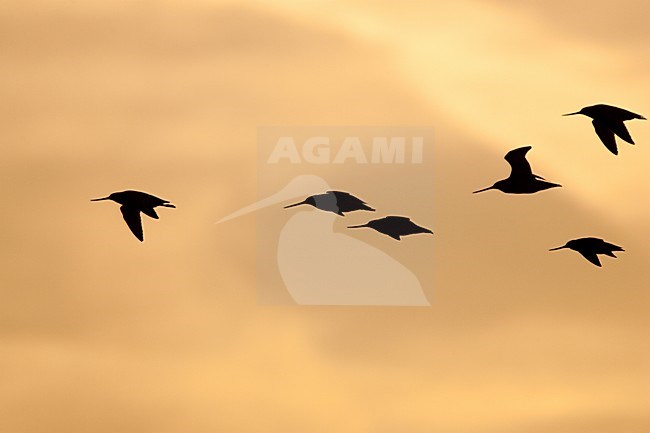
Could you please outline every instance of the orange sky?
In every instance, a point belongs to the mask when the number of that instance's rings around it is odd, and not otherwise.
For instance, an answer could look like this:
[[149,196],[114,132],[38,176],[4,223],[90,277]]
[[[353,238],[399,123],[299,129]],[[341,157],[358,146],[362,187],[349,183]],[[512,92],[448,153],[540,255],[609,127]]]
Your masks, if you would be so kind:
[[[196,0],[185,2],[6,1],[0,6],[2,115],[0,173],[3,196],[0,292],[0,432],[132,432],[369,433],[642,432],[650,425],[649,269],[647,192],[650,185],[650,132],[646,121],[627,122],[637,146],[622,144],[616,158],[599,143],[587,118],[563,118],[561,114],[604,101],[649,116],[647,2],[520,2],[517,7],[506,1],[408,2],[226,2]],[[409,214],[433,222],[434,238],[395,242],[364,232],[355,235],[414,268],[433,304],[430,308],[261,306],[256,291],[256,215],[214,225],[215,220],[258,200],[257,127],[266,125],[425,125],[435,129],[433,188],[430,201],[400,204]],[[534,146],[529,155],[535,171],[565,187],[527,197],[510,197],[494,191],[475,196],[470,193],[508,175],[504,153],[522,145]],[[144,220],[146,242],[139,244],[128,231],[115,205],[87,201],[123,189],[140,189],[172,201],[179,208],[160,210],[160,221]],[[592,235],[602,237],[626,248],[617,260],[605,258],[600,270],[570,251],[547,253],[570,238]],[[344,179],[361,197],[380,197],[381,188],[357,176]],[[431,256],[431,267],[416,259]]]

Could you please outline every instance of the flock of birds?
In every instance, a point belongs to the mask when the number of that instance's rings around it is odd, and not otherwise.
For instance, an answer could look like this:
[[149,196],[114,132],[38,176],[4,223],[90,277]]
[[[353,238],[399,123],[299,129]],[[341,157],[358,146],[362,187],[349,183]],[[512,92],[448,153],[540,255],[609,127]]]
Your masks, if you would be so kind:
[[[326,191],[328,192],[307,197],[304,201],[284,207],[289,208],[304,204],[308,204],[320,210],[334,213],[343,217],[346,212],[351,212],[360,210],[371,211],[376,210],[368,206],[365,202],[349,193],[340,191]],[[403,236],[421,233],[425,233],[434,234],[431,230],[417,225],[411,221],[408,217],[400,216],[386,216],[386,217],[369,221],[368,223],[362,225],[348,226],[348,228],[361,228],[368,227],[399,241]]]
[[[582,108],[577,112],[565,114],[567,116],[580,114],[590,117],[596,133],[607,149],[615,155],[618,154],[616,136],[628,143],[635,144],[623,122],[634,119],[647,119],[643,116],[617,107],[604,104],[598,104]],[[497,181],[492,186],[475,191],[477,193],[493,189],[509,194],[530,194],[562,186],[548,181],[534,173],[526,157],[532,146],[527,146],[512,150],[505,155],[505,159],[511,167],[511,172],[508,178]],[[144,238],[141,219],[141,213],[158,220],[155,208],[159,206],[175,208],[170,202],[143,192],[130,190],[113,193],[106,197],[90,200],[94,201],[111,200],[121,205],[120,210],[127,225],[136,238],[142,242]],[[339,191],[326,191],[325,193],[309,196],[303,201],[286,206],[288,208],[306,204],[326,212],[331,212],[341,216],[354,211],[376,211],[363,201],[347,192]],[[416,224],[404,216],[387,216],[382,218],[372,220],[363,225],[348,226],[348,228],[370,228],[399,241],[402,236],[418,234],[434,234],[431,230]],[[621,247],[594,237],[586,237],[567,241],[565,245],[550,249],[554,251],[567,248],[576,251],[595,266],[601,266],[598,254],[616,257],[614,252],[625,251]]]

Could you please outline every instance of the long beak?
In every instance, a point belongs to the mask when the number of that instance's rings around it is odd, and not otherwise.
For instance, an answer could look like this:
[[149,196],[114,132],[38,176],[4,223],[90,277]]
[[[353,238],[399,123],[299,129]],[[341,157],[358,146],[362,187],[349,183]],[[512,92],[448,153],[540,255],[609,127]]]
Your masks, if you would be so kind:
[[110,200],[110,198],[109,197],[105,197],[103,198],[92,199],[89,201],[95,201]]
[[579,112],[575,112],[571,113],[564,114],[561,116],[569,116],[573,115],[582,114]]
[[306,200],[298,203],[297,203],[286,206],[284,206],[285,209],[301,205],[306,204]]
[[555,251],[566,248],[566,244],[565,246],[556,247],[556,248],[549,249],[549,251]]
[[347,228],[361,228],[368,227],[367,223],[362,225],[351,226],[347,226]]
[[491,186],[489,187],[475,191],[473,191],[473,194],[483,192],[489,190],[494,189],[494,186]]

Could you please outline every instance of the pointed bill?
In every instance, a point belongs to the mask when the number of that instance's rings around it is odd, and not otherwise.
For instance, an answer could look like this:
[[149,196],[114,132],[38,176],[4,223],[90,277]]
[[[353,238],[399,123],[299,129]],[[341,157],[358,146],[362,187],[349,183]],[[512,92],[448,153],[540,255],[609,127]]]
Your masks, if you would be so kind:
[[473,191],[473,194],[483,192],[489,190],[494,189],[494,186],[489,186],[491,187],[484,188],[479,190]]
[[304,200],[304,201],[296,203],[290,205],[284,206],[285,209],[295,207],[301,205],[306,204],[306,200]]

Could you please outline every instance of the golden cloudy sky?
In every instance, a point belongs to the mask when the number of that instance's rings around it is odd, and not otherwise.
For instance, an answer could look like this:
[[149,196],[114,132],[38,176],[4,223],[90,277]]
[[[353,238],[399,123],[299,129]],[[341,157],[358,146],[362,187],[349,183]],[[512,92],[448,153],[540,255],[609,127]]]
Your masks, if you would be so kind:
[[[637,146],[622,144],[616,158],[599,143],[587,118],[559,116],[602,101],[650,115],[648,2],[639,0],[615,2],[462,0],[437,2],[351,1],[67,1],[5,0],[0,7],[0,117],[2,208],[0,295],[0,431],[15,433],[214,433],[395,433],[615,433],[650,431],[650,280],[649,257],[650,129],[646,121],[627,122]],[[400,206],[418,221],[432,221],[433,238],[410,238],[399,243],[364,232],[354,234],[404,262],[428,255],[431,265],[415,268],[433,304],[430,308],[260,306],[256,286],[256,214],[214,225],[219,218],[258,200],[257,127],[267,125],[425,125],[435,129],[435,169],[429,198]],[[522,145],[534,146],[529,155],[535,171],[565,188],[514,198],[494,191],[472,196],[471,192],[508,175],[504,153]],[[88,199],[127,189],[144,190],[174,202],[179,208],[160,210],[160,221],[144,220],[146,242],[140,243],[129,233],[114,203],[90,203]],[[616,260],[605,257],[599,270],[574,252],[547,252],[573,237],[600,236],[627,249]],[[380,186],[353,175],[344,186],[364,197],[381,197]]]

